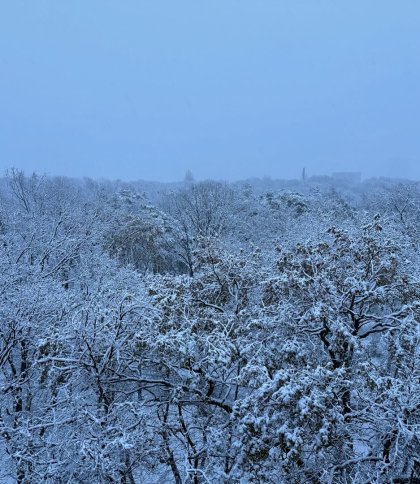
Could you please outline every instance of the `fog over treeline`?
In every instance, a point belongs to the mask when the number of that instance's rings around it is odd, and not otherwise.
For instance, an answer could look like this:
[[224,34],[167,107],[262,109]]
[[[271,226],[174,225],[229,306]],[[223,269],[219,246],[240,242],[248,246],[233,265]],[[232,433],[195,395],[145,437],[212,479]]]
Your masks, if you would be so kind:
[[362,171],[365,178],[382,176],[420,179],[419,97],[420,73],[420,3],[416,1],[353,0],[345,3],[328,0],[216,0],[204,3],[192,0],[120,1],[80,0],[61,2],[50,0],[26,2],[9,0],[0,3],[0,170],[12,165],[29,172],[35,169],[53,175],[131,180],[138,178],[170,182],[178,180],[189,167],[198,179],[221,178],[231,181],[248,177],[297,178],[305,165],[310,175],[330,174],[335,171]]
[[179,183],[131,182],[54,177],[11,169],[0,180],[0,483],[173,483],[177,484],[232,483],[415,483],[420,481],[420,182],[387,178],[360,179],[357,173],[312,177],[303,172],[298,180],[250,179],[236,182],[196,181],[190,171]]

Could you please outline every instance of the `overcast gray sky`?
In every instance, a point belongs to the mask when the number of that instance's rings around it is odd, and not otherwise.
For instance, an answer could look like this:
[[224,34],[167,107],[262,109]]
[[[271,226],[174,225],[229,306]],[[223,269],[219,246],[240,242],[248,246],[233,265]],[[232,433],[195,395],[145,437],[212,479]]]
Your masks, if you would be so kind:
[[0,0],[0,170],[13,166],[52,174],[130,179],[180,180],[189,167],[197,178],[236,179],[264,175],[276,178],[299,177],[304,165],[310,175],[340,170],[361,170],[364,176],[387,175],[420,178],[420,1],[416,0],[147,0]]

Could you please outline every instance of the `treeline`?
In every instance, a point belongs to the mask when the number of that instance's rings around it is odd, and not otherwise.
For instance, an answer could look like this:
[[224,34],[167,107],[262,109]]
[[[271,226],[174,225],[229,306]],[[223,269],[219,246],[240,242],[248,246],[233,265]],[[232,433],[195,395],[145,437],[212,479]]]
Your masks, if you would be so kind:
[[165,185],[51,178],[12,170],[0,182],[0,482],[93,483],[278,483],[417,482],[420,477],[420,353],[419,346],[420,280],[419,267],[420,187],[418,182],[373,179],[357,185],[333,185],[328,179],[292,183],[251,181],[232,184],[210,181]]

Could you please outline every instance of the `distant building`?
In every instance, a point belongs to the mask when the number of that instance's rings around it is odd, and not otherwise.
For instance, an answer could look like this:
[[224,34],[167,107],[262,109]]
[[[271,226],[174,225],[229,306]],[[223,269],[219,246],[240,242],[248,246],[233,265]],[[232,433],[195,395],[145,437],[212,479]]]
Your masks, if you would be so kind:
[[336,172],[332,173],[332,178],[336,180],[343,181],[354,184],[361,183],[362,177],[362,176],[361,172]]

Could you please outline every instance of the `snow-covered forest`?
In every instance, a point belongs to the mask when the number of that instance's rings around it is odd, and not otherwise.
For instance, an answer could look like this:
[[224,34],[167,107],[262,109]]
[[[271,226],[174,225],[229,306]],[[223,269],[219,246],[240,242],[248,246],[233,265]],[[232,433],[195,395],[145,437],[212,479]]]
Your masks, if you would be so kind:
[[0,483],[184,483],[420,483],[420,183],[387,179],[370,179],[356,185],[321,177],[298,181],[249,180],[235,183],[194,182],[191,176],[179,184],[131,183],[55,178],[11,170],[0,181]]

